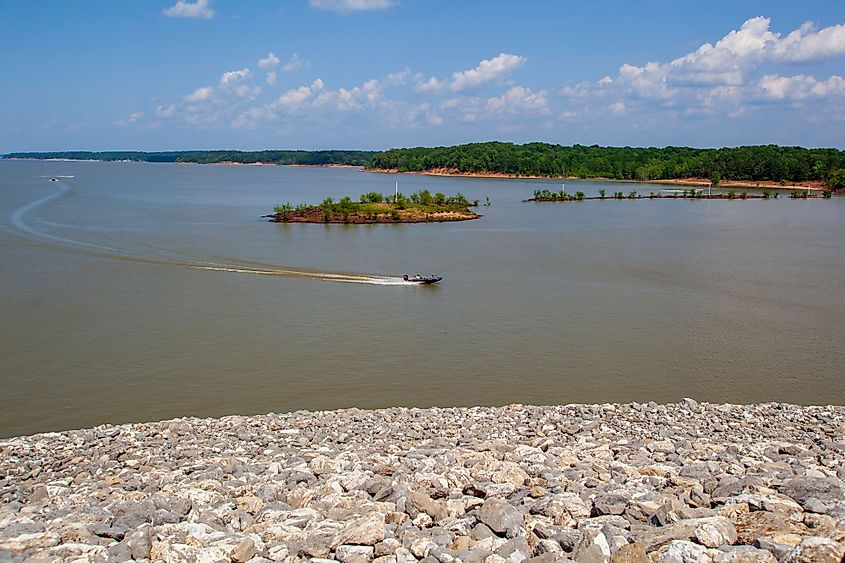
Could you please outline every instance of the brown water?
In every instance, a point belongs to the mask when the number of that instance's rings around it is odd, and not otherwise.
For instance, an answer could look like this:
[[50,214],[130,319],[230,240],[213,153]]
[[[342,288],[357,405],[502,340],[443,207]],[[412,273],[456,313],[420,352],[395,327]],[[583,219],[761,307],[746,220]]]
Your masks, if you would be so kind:
[[[708,401],[751,402],[845,403],[845,264],[845,199],[797,201],[621,201],[527,204],[520,201],[551,182],[381,175],[345,169],[71,162],[20,162],[0,161],[0,435],[183,416],[358,407],[645,401],[673,401],[685,396]],[[493,201],[481,220],[449,224],[389,225],[276,225],[259,219],[278,203],[312,202],[372,191],[392,192],[396,179],[405,193],[424,188]],[[595,182],[567,182],[568,191],[654,191],[662,187]],[[394,277],[406,273],[438,273],[446,279],[437,287],[392,286]],[[40,176],[73,175],[56,183]]]

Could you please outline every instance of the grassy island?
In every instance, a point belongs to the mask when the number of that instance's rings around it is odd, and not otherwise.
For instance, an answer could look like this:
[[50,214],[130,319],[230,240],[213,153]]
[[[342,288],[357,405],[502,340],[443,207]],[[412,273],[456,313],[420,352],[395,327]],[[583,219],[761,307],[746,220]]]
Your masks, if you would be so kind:
[[481,217],[469,209],[478,205],[478,201],[469,202],[465,196],[459,193],[454,196],[447,196],[442,193],[431,194],[427,189],[407,195],[399,193],[390,197],[378,192],[371,192],[360,196],[359,201],[353,201],[349,196],[336,201],[329,197],[317,205],[302,204],[295,206],[288,203],[275,206],[273,214],[269,216],[272,222],[290,223],[294,222],[307,223],[342,223],[349,224],[446,222],[470,220]]
[[[568,193],[563,190],[553,191],[546,189],[539,189],[534,191],[534,197],[524,200],[524,202],[563,202],[593,200],[627,200],[650,199],[718,199],[735,200],[758,199],[777,199],[780,193],[764,188],[761,193],[751,193],[744,191],[738,193],[734,190],[710,192],[701,189],[689,188],[691,189],[676,190],[671,193],[656,193],[652,191],[647,195],[638,193],[635,189],[627,193],[619,191],[608,194],[605,189],[598,190],[598,196],[585,196],[584,192]],[[817,190],[811,194],[808,190],[792,190],[788,197],[792,199],[810,199],[821,198],[828,199],[832,197],[833,190]]]

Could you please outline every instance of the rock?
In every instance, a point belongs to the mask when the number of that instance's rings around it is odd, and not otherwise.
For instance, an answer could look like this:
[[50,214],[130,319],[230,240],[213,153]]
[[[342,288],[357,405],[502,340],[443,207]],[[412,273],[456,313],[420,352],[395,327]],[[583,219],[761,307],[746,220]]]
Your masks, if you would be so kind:
[[809,510],[807,506],[808,502],[815,501],[824,503],[835,500],[845,500],[845,485],[840,479],[833,477],[819,478],[799,477],[795,477],[784,482],[779,488],[780,493],[793,499],[806,509]]
[[502,468],[492,474],[491,479],[494,483],[501,484],[508,483],[512,484],[516,487],[522,487],[529,478],[529,475],[515,463],[504,463]]
[[370,561],[374,558],[374,549],[372,546],[350,545],[339,545],[335,550],[335,558],[342,563],[356,563]]
[[680,540],[674,540],[662,548],[657,552],[656,557],[652,556],[652,560],[659,563],[708,563],[714,560],[708,549],[704,547],[688,541]]
[[802,506],[787,496],[775,494],[766,495],[754,494],[742,494],[726,499],[725,505],[738,504],[747,504],[752,511],[759,510],[778,513],[787,515],[802,512]]
[[785,404],[717,405],[684,401],[674,404],[524,406],[430,409],[342,410],[141,423],[0,439],[0,459],[11,460],[0,468],[0,545],[6,549],[0,559],[39,561],[177,560],[298,561],[469,563],[568,560],[614,562],[653,560],[760,561],[825,559],[845,542],[845,462],[845,407],[803,407]]
[[624,513],[628,502],[628,498],[617,494],[605,494],[594,498],[592,516],[611,515],[620,515]]
[[520,511],[508,503],[499,498],[494,497],[487,499],[478,511],[477,518],[497,534],[503,534],[509,537],[514,537],[521,531],[523,524],[523,516]]
[[725,545],[730,545],[736,542],[737,538],[737,532],[732,522],[726,518],[718,515],[717,517],[707,518],[690,521],[691,522],[696,521],[694,534],[697,542],[702,545],[713,548]]
[[56,535],[42,532],[36,532],[34,533],[24,533],[11,537],[0,539],[0,553],[5,552],[9,552],[13,554],[19,554],[26,551],[38,548],[46,548],[58,545],[61,539]]
[[419,512],[422,512],[428,515],[437,522],[448,517],[448,511],[444,505],[431,499],[428,495],[420,492],[414,492],[409,499],[409,504]]
[[749,546],[721,546],[713,556],[714,563],[777,563],[778,560],[768,551]]
[[827,538],[813,536],[805,539],[791,550],[785,554],[784,563],[840,563],[845,555],[845,547],[841,544]]
[[385,539],[385,515],[378,513],[372,513],[350,521],[334,539],[331,543],[332,547],[344,544],[367,545],[372,546],[380,542]]
[[516,538],[509,541],[497,549],[495,553],[507,560],[512,561],[522,561],[532,556],[533,549],[528,544],[525,538]]
[[648,563],[648,561],[644,547],[641,542],[633,542],[623,546],[614,553],[611,558],[611,563]]
[[585,533],[580,542],[574,551],[574,557],[576,561],[584,563],[605,563],[610,561],[611,553],[610,547],[606,537],[602,532],[594,530]]
[[254,557],[258,551],[253,539],[248,537],[240,542],[231,554],[231,561],[244,563]]

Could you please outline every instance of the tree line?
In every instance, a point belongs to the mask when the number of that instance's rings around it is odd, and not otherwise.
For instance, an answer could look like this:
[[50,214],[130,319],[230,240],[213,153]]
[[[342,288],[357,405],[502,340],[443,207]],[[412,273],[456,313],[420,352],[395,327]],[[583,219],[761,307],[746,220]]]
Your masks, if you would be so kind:
[[660,179],[707,178],[727,180],[800,182],[815,180],[824,181],[833,187],[845,187],[845,151],[834,149],[812,149],[771,145],[712,149],[680,147],[649,148],[585,146],[581,145],[565,146],[542,143],[515,144],[500,142],[486,142],[447,147],[424,147],[391,149],[374,155],[367,166],[376,169],[391,169],[404,172],[440,169],[462,173],[497,173],[521,176],[608,178],[623,180],[655,180]]
[[252,151],[216,150],[214,151],[176,151],[154,152],[130,151],[98,151],[21,152],[5,154],[2,158],[57,159],[151,162],[176,162],[205,164],[230,162],[244,164],[263,163],[285,165],[341,165],[364,166],[376,153],[372,151],[338,150],[311,151],[295,150],[272,150]]
[[696,178],[720,180],[798,182],[822,181],[835,188],[845,188],[845,151],[834,149],[814,149],[769,145],[711,149],[669,146],[661,148],[610,147],[574,145],[566,146],[543,143],[518,144],[499,142],[486,142],[447,147],[396,148],[381,152],[345,150],[308,151],[292,150],[237,151],[233,150],[144,152],[136,151],[101,151],[22,152],[6,154],[3,158],[66,159],[120,161],[208,163],[232,162],[246,164],[259,163],[313,165],[344,165],[365,166],[371,169],[391,169],[403,172],[442,169],[462,173],[494,173],[521,176],[603,178],[626,180],[646,180]]

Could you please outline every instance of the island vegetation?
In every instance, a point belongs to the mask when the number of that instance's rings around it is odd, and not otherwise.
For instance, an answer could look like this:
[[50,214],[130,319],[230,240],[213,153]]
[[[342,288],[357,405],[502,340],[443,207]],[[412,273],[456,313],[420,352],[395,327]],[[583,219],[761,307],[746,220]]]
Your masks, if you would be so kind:
[[100,152],[82,151],[36,152],[22,152],[5,154],[2,158],[17,159],[35,159],[39,160],[54,159],[112,161],[158,162],[212,164],[265,164],[319,166],[364,166],[376,153],[372,151],[340,150],[309,151],[299,150],[271,150],[253,151],[218,150],[214,151],[178,151],[156,152],[124,151],[104,151]]
[[786,186],[790,183],[818,182],[832,188],[845,188],[845,151],[834,149],[810,149],[799,147],[782,147],[773,145],[710,149],[682,147],[649,148],[585,146],[579,145],[565,146],[542,143],[517,144],[498,142],[486,142],[447,147],[391,149],[374,155],[366,167],[373,170],[487,176],[603,178],[622,180],[648,181],[685,179],[718,183],[722,181],[769,182]]
[[316,205],[302,204],[295,206],[288,203],[275,206],[273,214],[269,216],[272,222],[289,223],[293,222],[316,223],[351,223],[358,224],[381,223],[408,223],[460,221],[474,219],[481,217],[469,209],[478,205],[478,200],[471,202],[461,193],[449,197],[440,192],[432,194],[426,189],[407,195],[400,193],[389,196],[374,191],[360,196],[359,201],[354,201],[348,196],[336,201],[329,197]]
[[[738,192],[733,190],[709,192],[704,190],[694,188],[675,190],[670,193],[652,192],[643,195],[634,189],[628,192],[616,191],[608,195],[605,189],[598,190],[598,196],[586,196],[584,192],[567,193],[563,188],[558,191],[543,189],[534,190],[533,197],[525,200],[525,202],[565,202],[591,200],[621,200],[662,199],[709,199],[732,200],[763,199],[776,199],[780,196],[778,191],[763,189],[760,193]],[[821,198],[828,199],[832,197],[832,189],[809,192],[809,190],[792,190],[788,197],[792,199],[808,199]]]

